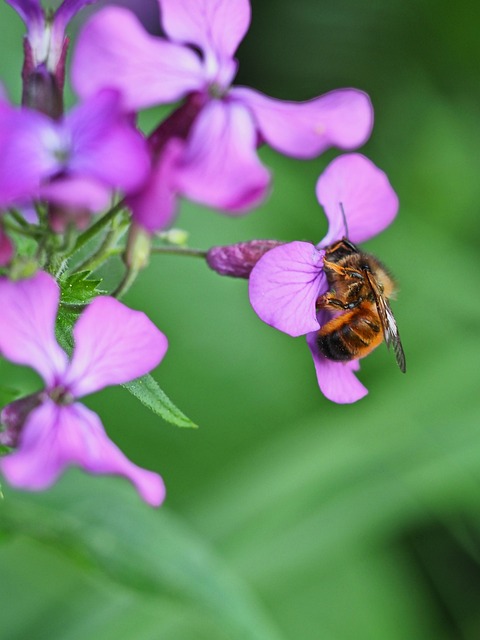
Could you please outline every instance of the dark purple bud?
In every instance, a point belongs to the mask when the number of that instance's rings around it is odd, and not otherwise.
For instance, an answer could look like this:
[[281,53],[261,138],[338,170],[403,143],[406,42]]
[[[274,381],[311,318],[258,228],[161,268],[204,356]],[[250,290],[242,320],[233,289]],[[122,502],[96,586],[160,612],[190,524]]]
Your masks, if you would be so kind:
[[0,413],[0,422],[4,430],[0,432],[0,444],[5,446],[14,447],[18,446],[22,429],[29,414],[33,410],[42,403],[43,392],[39,392],[17,400],[5,406]]
[[205,105],[206,97],[201,93],[193,93],[186,97],[186,101],[158,126],[150,135],[148,139],[149,146],[154,157],[159,155],[167,141],[173,138],[185,139],[190,131],[192,125],[201,109]]
[[0,267],[7,266],[11,261],[14,255],[15,249],[12,240],[6,235],[2,226],[0,226]]
[[29,40],[25,37],[24,44],[24,63],[22,71],[23,88],[22,93],[22,105],[41,112],[54,119],[61,119],[64,110],[63,95],[65,68],[65,61],[68,45],[68,39],[64,40],[60,56],[54,71],[49,70],[45,62],[35,64],[33,52]]
[[65,233],[70,226],[72,226],[78,230],[84,230],[88,225],[91,220],[91,212],[86,208],[81,206],[65,205],[58,205],[51,202],[48,209],[48,219],[51,230],[55,233],[60,234]]
[[211,269],[222,275],[248,279],[253,268],[261,257],[270,250],[285,243],[275,240],[254,240],[246,242],[238,243],[230,245],[213,247],[207,252],[206,260]]

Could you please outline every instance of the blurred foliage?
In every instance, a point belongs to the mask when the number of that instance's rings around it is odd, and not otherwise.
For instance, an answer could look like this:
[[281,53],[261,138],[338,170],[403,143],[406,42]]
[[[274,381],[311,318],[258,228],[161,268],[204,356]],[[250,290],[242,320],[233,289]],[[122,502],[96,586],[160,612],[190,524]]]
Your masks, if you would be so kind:
[[[237,638],[327,640],[477,640],[480,636],[480,455],[478,243],[480,112],[478,6],[471,3],[331,0],[253,0],[253,26],[240,48],[239,81],[281,98],[305,99],[342,86],[357,86],[370,93],[376,112],[375,132],[363,151],[389,174],[401,200],[401,212],[393,227],[367,244],[396,273],[401,289],[394,307],[406,351],[408,371],[403,377],[383,346],[363,362],[360,377],[371,393],[354,406],[335,406],[318,392],[309,352],[302,338],[292,339],[262,324],[249,307],[246,283],[219,277],[196,259],[156,255],[126,299],[131,306],[145,310],[169,338],[169,353],[153,377],[200,428],[181,430],[166,425],[121,388],[109,389],[89,399],[111,436],[136,463],[162,472],[169,490],[166,505],[157,512],[145,507],[123,480],[87,477],[73,470],[52,491],[32,496],[3,487],[5,498],[0,509],[0,638],[7,640],[229,640]],[[185,202],[176,225],[190,232],[190,244],[201,248],[253,238],[321,239],[327,224],[314,196],[314,182],[335,151],[309,163],[285,159],[264,148],[261,156],[275,174],[273,194],[259,210],[242,219],[228,219]],[[21,23],[7,4],[0,6],[0,74],[13,98],[19,95]],[[1,363],[2,386],[31,391],[38,383],[33,373]]]

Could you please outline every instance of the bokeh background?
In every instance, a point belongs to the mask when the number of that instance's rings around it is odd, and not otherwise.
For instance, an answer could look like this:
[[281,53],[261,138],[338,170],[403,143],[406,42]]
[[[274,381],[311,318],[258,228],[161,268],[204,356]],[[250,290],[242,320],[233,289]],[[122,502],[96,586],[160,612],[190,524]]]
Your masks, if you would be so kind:
[[[335,88],[353,85],[370,93],[376,112],[375,132],[363,151],[388,174],[402,204],[394,225],[366,246],[388,264],[399,280],[401,290],[394,307],[407,357],[407,375],[402,375],[383,346],[363,362],[360,377],[371,393],[353,406],[335,406],[320,395],[307,346],[261,323],[249,306],[246,282],[221,278],[195,258],[155,256],[125,300],[146,312],[168,336],[171,349],[154,376],[172,399],[201,427],[197,430],[177,429],[154,416],[123,389],[109,389],[87,400],[100,413],[110,435],[137,464],[160,471],[165,479],[169,497],[160,511],[147,508],[123,479],[88,477],[73,469],[49,492],[35,496],[3,487],[5,498],[0,507],[0,638],[7,640],[427,640],[480,639],[480,395],[479,300],[480,120],[480,5],[471,2],[382,0],[253,0],[253,24],[238,53],[241,64],[238,80],[276,97],[303,100]],[[259,210],[242,219],[230,219],[184,202],[177,226],[189,231],[191,245],[200,248],[255,238],[320,240],[327,225],[313,193],[316,179],[336,151],[311,162],[293,161],[264,148],[260,154],[275,174],[273,194]],[[22,23],[4,2],[0,6],[0,75],[13,99],[19,99]],[[2,364],[2,383],[31,391],[37,383],[34,375]],[[157,27],[155,2],[136,4],[153,33]],[[142,120],[148,129],[156,115],[152,112]]]

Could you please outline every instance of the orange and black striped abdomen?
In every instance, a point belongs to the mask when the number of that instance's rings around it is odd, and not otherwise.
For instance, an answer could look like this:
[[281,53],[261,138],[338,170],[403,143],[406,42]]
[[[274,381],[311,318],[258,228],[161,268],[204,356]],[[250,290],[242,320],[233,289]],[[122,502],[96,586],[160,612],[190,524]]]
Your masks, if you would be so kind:
[[318,333],[317,342],[320,351],[329,359],[336,361],[348,361],[365,356],[380,344],[384,338],[382,329],[378,314],[372,308],[372,304],[365,302],[354,309],[334,318],[325,324]]

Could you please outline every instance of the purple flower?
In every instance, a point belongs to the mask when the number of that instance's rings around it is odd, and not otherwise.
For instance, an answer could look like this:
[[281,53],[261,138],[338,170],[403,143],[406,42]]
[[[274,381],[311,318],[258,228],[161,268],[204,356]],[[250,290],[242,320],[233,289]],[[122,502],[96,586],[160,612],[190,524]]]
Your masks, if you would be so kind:
[[97,212],[109,203],[112,190],[117,189],[127,192],[137,189],[147,176],[150,164],[145,142],[120,109],[118,91],[105,90],[92,96],[74,108],[59,121],[31,109],[16,109],[4,102],[0,104],[0,145],[2,149],[0,156],[0,207],[33,199],[44,199],[57,205]]
[[[270,325],[292,336],[307,335],[307,341],[313,356],[319,386],[326,397],[337,403],[351,403],[366,395],[367,391],[354,374],[359,368],[358,361],[340,363],[329,360],[319,352],[316,343],[317,331],[333,316],[324,310],[316,311],[316,300],[329,289],[323,267],[324,247],[348,235],[348,239],[354,243],[360,243],[378,234],[392,222],[398,210],[398,199],[385,174],[362,154],[347,154],[337,158],[329,164],[318,180],[316,190],[318,200],[324,208],[329,224],[327,235],[318,245],[298,241],[285,244],[271,250],[260,259],[252,271],[249,282],[249,293],[252,306],[261,319]],[[348,229],[346,227],[340,204],[342,204]]]
[[[137,467],[109,440],[98,416],[76,399],[110,385],[122,384],[147,373],[159,364],[167,350],[167,339],[143,313],[131,310],[112,297],[97,297],[80,316],[73,330],[75,347],[70,361],[55,339],[55,322],[59,300],[59,289],[54,279],[43,272],[27,280],[13,282],[4,278],[0,280],[0,351],[4,357],[18,364],[32,366],[45,381],[45,388],[30,405],[34,407],[28,414],[21,429],[18,449],[0,460],[0,468],[9,482],[16,487],[39,491],[53,484],[68,465],[77,465],[92,473],[124,475],[133,483],[143,499],[156,507],[164,498],[164,483],[158,474]],[[11,423],[10,431],[16,431]]]
[[28,41],[30,46],[33,66],[37,67],[43,64],[49,72],[55,72],[62,56],[65,43],[65,30],[68,23],[83,7],[97,0],[64,0],[55,12],[46,14],[38,0],[6,0],[20,16],[27,27],[28,35]]
[[244,212],[259,203],[268,191],[271,176],[259,160],[256,150],[259,143],[266,142],[280,153],[299,158],[313,158],[332,146],[350,149],[363,144],[370,134],[373,120],[372,108],[368,96],[361,91],[350,89],[335,91],[303,103],[287,102],[270,98],[249,88],[231,86],[238,67],[234,55],[250,24],[250,6],[248,0],[159,0],[163,28],[170,40],[150,36],[129,11],[116,7],[106,8],[87,22],[78,40],[72,67],[73,84],[81,96],[88,96],[102,87],[115,87],[122,92],[125,109],[134,110],[187,98],[183,106],[159,129],[153,149],[156,159],[150,182],[132,204],[136,218],[149,230],[154,231],[168,223],[175,210],[175,195],[179,194],[233,214]]
[[27,27],[27,36],[24,43],[25,55],[24,64],[22,72],[23,84],[22,104],[35,108],[53,117],[60,117],[63,111],[63,92],[65,69],[65,63],[68,45],[68,40],[65,35],[65,30],[68,23],[82,8],[97,0],[64,0],[55,12],[45,12],[38,0],[6,0],[18,13]]

